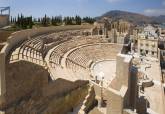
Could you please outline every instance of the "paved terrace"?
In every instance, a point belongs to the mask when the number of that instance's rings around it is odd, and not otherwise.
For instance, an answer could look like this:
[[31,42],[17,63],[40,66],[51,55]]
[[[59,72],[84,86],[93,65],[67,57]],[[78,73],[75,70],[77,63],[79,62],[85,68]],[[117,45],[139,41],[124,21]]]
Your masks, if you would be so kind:
[[144,89],[144,93],[149,103],[148,112],[154,114],[163,114],[164,107],[165,105],[163,104],[164,98],[164,96],[162,92],[161,77],[160,65],[158,61],[159,60],[157,60],[150,58],[146,58],[148,59],[144,60],[146,64],[149,64],[150,66],[146,68],[145,72],[147,76],[149,79],[153,79],[154,85],[150,87],[148,87]]

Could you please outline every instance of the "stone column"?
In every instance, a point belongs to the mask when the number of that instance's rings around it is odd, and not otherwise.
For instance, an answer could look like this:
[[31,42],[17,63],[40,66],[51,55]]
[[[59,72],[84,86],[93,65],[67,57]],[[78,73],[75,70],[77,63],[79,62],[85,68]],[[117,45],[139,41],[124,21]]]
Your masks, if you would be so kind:
[[125,94],[123,97],[121,93],[119,93],[121,92],[111,88],[107,88],[106,91],[107,99],[107,103],[106,114],[123,114],[122,111],[123,113],[124,104],[123,106],[124,98]]
[[5,102],[6,87],[5,78],[5,53],[0,53],[0,107],[4,107],[3,106]]
[[97,31],[99,36],[99,29]]
[[102,36],[104,36],[104,28],[102,28]]
[[97,96],[95,98],[97,99],[98,103],[98,108],[101,108],[102,106],[103,101],[101,97]]
[[95,97],[98,101],[98,106],[99,108],[102,107],[103,100],[102,97],[102,91],[101,93],[102,89],[101,86],[97,84],[94,83],[94,89],[96,96]]
[[129,102],[131,108],[134,110],[136,107],[136,101],[138,94],[138,88],[137,84],[138,78],[137,79],[138,75],[137,77],[138,69],[138,68],[134,66],[131,67],[131,72],[130,81],[131,79],[130,84],[130,98],[129,96],[130,100],[130,104]]

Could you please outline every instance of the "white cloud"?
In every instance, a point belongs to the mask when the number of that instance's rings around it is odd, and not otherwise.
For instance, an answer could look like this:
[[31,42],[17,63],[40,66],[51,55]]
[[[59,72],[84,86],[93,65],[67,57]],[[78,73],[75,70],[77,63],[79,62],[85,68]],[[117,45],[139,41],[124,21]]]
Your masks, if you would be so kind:
[[122,1],[120,0],[105,0],[108,2],[112,3]]
[[163,0],[162,5],[165,6],[165,0]]
[[165,9],[146,9],[145,11],[144,9],[144,14],[150,16],[154,16],[165,15]]
[[157,9],[148,9],[144,10],[144,14],[150,16],[154,16],[165,15],[165,7],[164,9],[165,4],[165,0],[162,0],[162,4],[163,8]]

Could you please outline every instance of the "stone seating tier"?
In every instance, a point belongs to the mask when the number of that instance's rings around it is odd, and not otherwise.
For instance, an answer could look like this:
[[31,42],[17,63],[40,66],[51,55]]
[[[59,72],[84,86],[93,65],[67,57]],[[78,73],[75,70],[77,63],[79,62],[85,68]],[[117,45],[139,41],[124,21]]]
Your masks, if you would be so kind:
[[56,61],[58,62],[57,63],[58,65],[60,60],[57,60],[55,60],[60,58],[57,56],[61,56],[62,57],[65,53],[71,49],[81,45],[94,43],[103,42],[104,42],[102,39],[98,38],[92,38],[90,37],[86,38],[83,37],[79,38],[74,38],[66,42],[60,44],[54,49],[52,53],[54,53],[50,56],[50,60],[51,60],[56,63]]
[[[114,46],[110,44],[95,44],[97,45],[85,46],[87,47],[78,48],[78,49],[74,51],[68,56],[69,60],[71,60],[80,65],[86,68],[90,67],[89,66],[89,62],[90,60],[95,61],[103,59],[116,59],[117,52],[118,54],[120,51],[119,47],[118,49],[117,46]],[[71,66],[73,65],[69,65],[67,66]]]

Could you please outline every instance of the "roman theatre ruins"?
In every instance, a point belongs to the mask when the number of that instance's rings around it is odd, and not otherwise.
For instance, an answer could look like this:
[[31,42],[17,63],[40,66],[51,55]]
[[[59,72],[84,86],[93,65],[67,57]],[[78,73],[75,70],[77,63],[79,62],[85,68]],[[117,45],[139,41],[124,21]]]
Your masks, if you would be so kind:
[[8,39],[5,45],[1,50],[0,57],[0,97],[0,111],[4,114],[65,114],[77,111],[76,114],[86,114],[96,107],[103,113],[110,114],[129,114],[134,113],[130,110],[136,107],[137,88],[136,69],[132,64],[132,56],[127,54],[128,44],[123,44],[109,43],[106,39],[101,37],[102,36],[88,35],[84,34],[84,31],[90,31],[92,27],[86,26],[66,26],[62,27],[48,27],[24,30],[13,33]]

